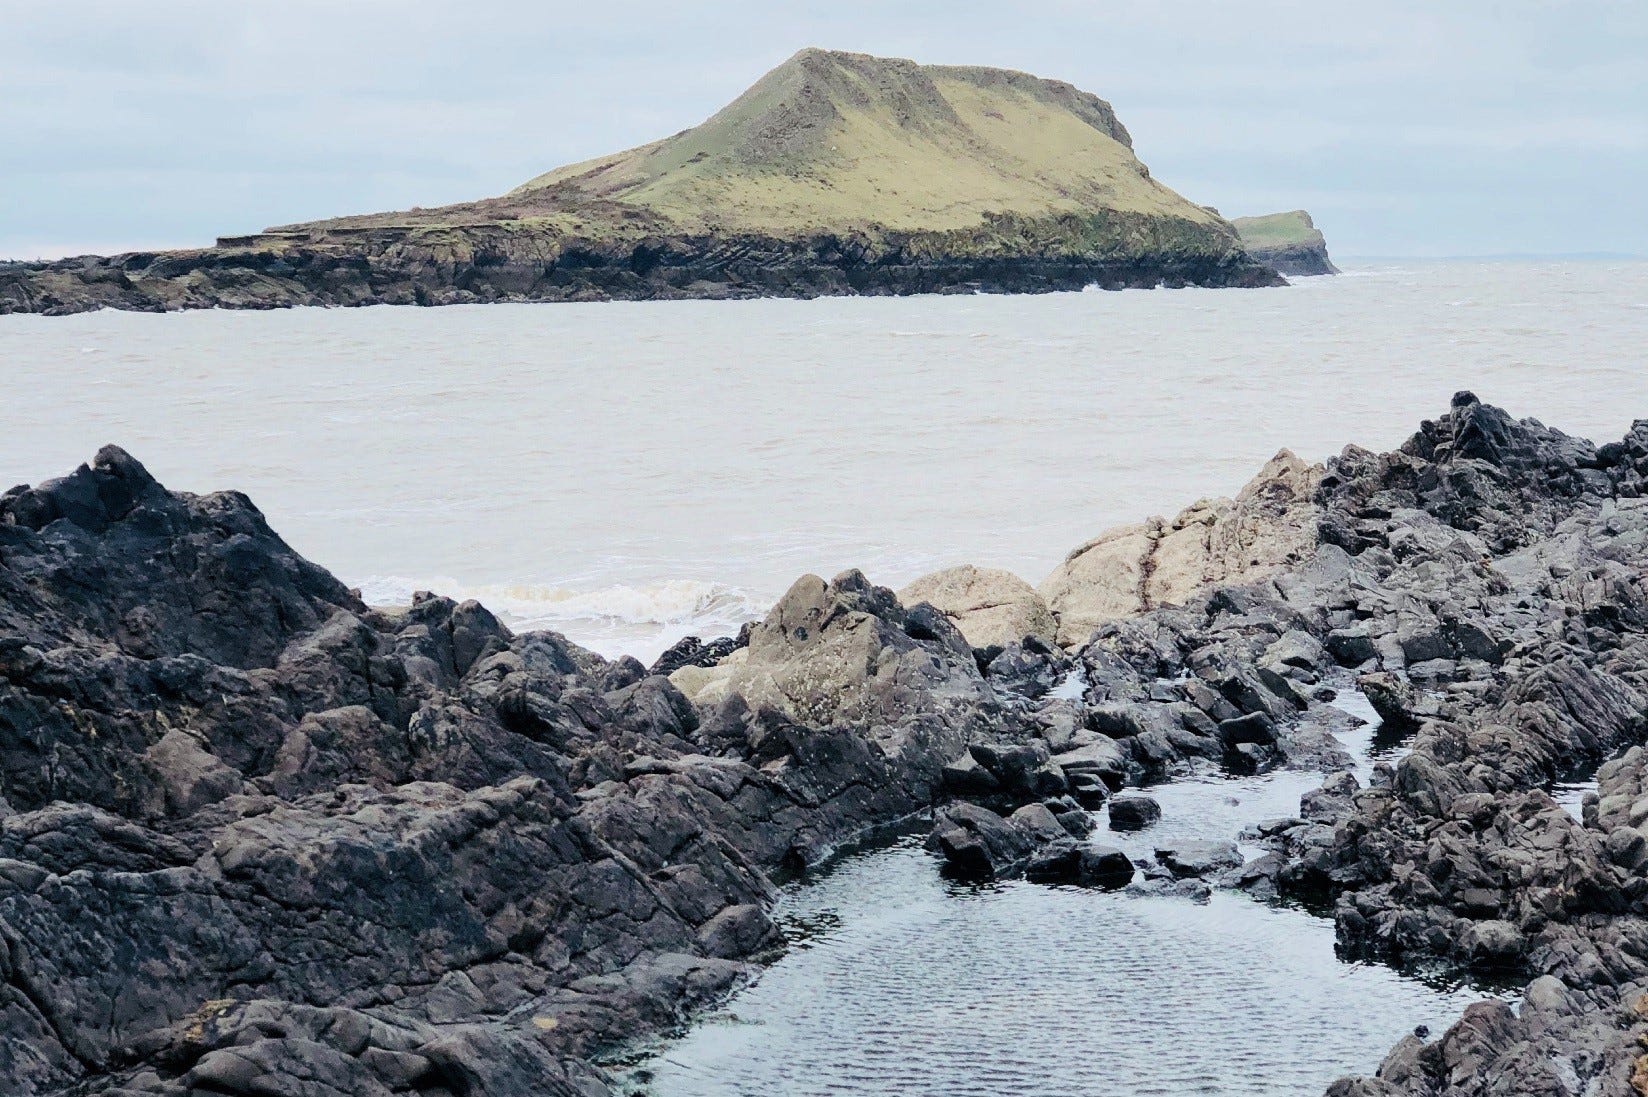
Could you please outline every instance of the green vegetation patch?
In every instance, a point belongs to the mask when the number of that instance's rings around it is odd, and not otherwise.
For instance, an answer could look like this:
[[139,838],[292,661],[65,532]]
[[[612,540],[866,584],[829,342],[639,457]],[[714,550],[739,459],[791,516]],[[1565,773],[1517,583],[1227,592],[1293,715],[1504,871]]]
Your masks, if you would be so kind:
[[1325,244],[1324,236],[1315,226],[1309,214],[1303,209],[1260,216],[1234,218],[1231,222],[1239,234],[1243,244],[1251,248],[1282,248],[1294,246],[1321,246]]

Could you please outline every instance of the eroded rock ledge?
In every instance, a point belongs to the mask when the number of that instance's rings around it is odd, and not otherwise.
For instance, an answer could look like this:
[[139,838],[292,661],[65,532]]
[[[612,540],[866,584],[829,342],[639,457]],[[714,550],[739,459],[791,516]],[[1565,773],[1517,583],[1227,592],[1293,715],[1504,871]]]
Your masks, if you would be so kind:
[[[403,612],[377,611],[284,545],[244,496],[171,494],[117,448],[64,479],[0,495],[0,1018],[0,1089],[21,1094],[600,1094],[607,1084],[590,1057],[722,994],[783,943],[767,915],[775,874],[805,867],[873,827],[937,808],[932,845],[954,870],[1195,895],[1214,885],[1332,900],[1344,950],[1531,978],[1521,1010],[1478,1005],[1437,1041],[1404,1040],[1374,1077],[1338,1083],[1338,1094],[1629,1094],[1638,1085],[1648,967],[1647,601],[1641,579],[1648,552],[1648,422],[1600,449],[1461,396],[1394,454],[1349,449],[1317,470],[1283,457],[1237,499],[1158,527],[1144,583],[1120,562],[1093,569],[1093,581],[1143,594],[1075,637],[1027,585],[975,570],[900,597],[857,574],[803,579],[741,641],[683,646],[652,671],[629,659],[607,662],[548,632],[515,636],[481,606],[424,595]],[[1330,773],[1296,818],[1264,824],[1269,853],[1246,865],[1218,842],[1132,865],[1092,836],[1097,810],[1138,826],[1149,805],[1115,793],[1143,777],[1212,768],[1251,773],[1284,764]],[[1331,737],[1330,690],[1349,670],[1393,723],[1413,727],[1412,754],[1360,788]],[[1606,761],[1581,823],[1544,791],[1553,778]],[[1177,571],[1185,585],[1154,596],[1149,584]],[[1191,564],[1163,570],[1177,536]]]
[[1117,212],[1094,219],[1067,217],[1030,224],[1009,217],[975,231],[912,233],[820,233],[789,238],[738,232],[715,236],[666,230],[636,239],[572,238],[530,227],[485,225],[423,230],[389,228],[227,240],[212,248],[85,257],[34,263],[0,261],[0,313],[72,314],[106,308],[147,312],[216,308],[267,310],[302,306],[435,305],[510,302],[783,298],[940,293],[1041,293],[1088,288],[1263,287],[1285,284],[1272,268],[1249,257],[1231,242],[1221,251],[1189,227]]

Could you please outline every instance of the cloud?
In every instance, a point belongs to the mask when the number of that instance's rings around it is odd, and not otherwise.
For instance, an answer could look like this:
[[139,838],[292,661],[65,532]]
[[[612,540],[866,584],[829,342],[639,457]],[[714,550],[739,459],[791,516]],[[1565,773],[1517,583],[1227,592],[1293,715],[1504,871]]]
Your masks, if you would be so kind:
[[1006,65],[1066,79],[1112,100],[1158,179],[1229,213],[1309,204],[1341,250],[1382,252],[1493,251],[1513,232],[1560,251],[1648,248],[1642,205],[1622,181],[1648,177],[1648,8],[1635,0],[1464,0],[1451,4],[1184,0],[1175,4],[916,2],[625,4],[352,0],[348,3],[64,0],[52,5],[8,4],[0,47],[0,94],[11,107],[0,118],[0,255],[54,241],[196,243],[269,223],[470,198],[499,191],[555,165],[640,143],[697,123],[798,47],[814,44],[941,61]]

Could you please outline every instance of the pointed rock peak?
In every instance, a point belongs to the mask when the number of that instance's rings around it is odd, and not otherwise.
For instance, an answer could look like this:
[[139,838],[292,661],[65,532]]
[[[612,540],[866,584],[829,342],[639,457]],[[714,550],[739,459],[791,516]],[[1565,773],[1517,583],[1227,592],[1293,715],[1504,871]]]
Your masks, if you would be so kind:
[[138,491],[146,490],[149,486],[158,484],[154,478],[138,460],[118,445],[108,444],[99,449],[92,462],[91,468],[95,472],[130,485]]
[[1308,464],[1286,447],[1277,452],[1241,490],[1236,498],[1239,503],[1265,495],[1281,494],[1300,499],[1307,498],[1316,488],[1324,472],[1323,466]]
[[38,530],[61,518],[92,532],[100,532],[126,516],[144,499],[167,499],[167,493],[142,464],[120,447],[108,444],[100,449],[91,463],[82,465],[67,476],[47,481],[34,488],[19,487],[0,499],[0,520]]

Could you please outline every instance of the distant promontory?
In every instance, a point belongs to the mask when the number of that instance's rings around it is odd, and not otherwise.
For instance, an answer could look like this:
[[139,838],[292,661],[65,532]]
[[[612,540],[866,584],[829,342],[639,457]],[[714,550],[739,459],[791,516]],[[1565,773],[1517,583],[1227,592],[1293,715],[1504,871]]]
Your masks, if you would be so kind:
[[209,248],[0,265],[0,312],[69,313],[104,307],[154,311],[189,308],[782,296],[940,292],[1032,292],[1100,286],[1268,286],[1282,283],[1276,270],[1228,221],[1152,179],[1108,102],[1066,83],[994,68],[919,65],[910,61],[810,49],[797,53],[700,126],[640,147],[549,172],[499,197],[444,207],[338,218],[225,237]]
[[1232,223],[1238,231],[1244,247],[1253,258],[1274,267],[1281,274],[1295,276],[1328,275],[1340,273],[1329,258],[1324,237],[1305,210],[1296,210],[1260,216],[1235,218]]

